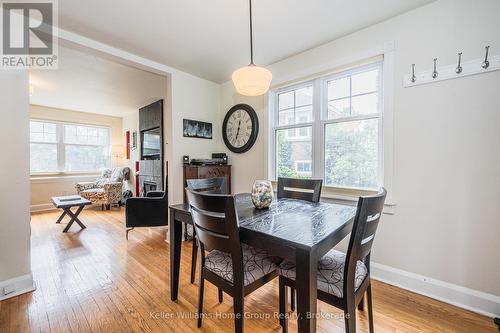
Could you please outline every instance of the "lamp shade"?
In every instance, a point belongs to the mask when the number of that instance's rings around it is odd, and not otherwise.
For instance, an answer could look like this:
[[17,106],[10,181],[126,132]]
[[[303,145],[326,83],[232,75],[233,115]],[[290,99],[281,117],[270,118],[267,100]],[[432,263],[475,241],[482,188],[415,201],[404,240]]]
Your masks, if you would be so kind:
[[250,64],[250,65],[240,68],[233,72],[232,76],[232,80],[235,87],[238,93],[242,95],[249,96],[258,96],[263,94],[267,92],[270,86],[272,78],[272,73],[268,69],[254,65],[255,64]]

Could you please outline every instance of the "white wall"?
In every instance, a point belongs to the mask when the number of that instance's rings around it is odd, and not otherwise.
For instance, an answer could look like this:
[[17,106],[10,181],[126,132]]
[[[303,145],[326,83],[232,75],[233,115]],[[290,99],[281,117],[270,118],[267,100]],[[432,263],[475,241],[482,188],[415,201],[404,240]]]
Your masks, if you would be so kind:
[[[500,99],[499,95],[500,71],[410,88],[402,88],[402,77],[409,72],[411,64],[415,63],[418,70],[429,69],[435,56],[442,65],[455,64],[457,52],[463,51],[464,60],[483,57],[484,45],[491,45],[490,54],[500,54],[500,22],[497,17],[500,10],[500,1],[441,0],[269,66],[274,75],[273,83],[282,82],[295,75],[311,74],[322,65],[350,58],[391,41],[395,41],[394,62],[394,124],[394,200],[396,204],[394,215],[385,215],[379,228],[372,257],[374,261],[391,267],[500,297],[500,265],[497,260],[500,249],[500,171]],[[249,190],[252,180],[263,176],[262,160],[264,152],[263,128],[258,142],[251,152],[232,158],[235,172],[245,175],[233,177],[236,191]],[[231,106],[241,101],[230,84],[222,85],[222,104],[220,120]],[[258,111],[262,123],[268,111],[262,107],[265,97],[248,102]],[[500,313],[500,298],[492,298],[495,304],[491,312]]]
[[130,159],[127,160],[125,155],[124,161],[124,165],[128,166],[131,170],[130,179],[126,185],[128,189],[132,191],[135,197],[135,162],[140,159],[140,146],[139,123],[139,111],[128,114],[123,117],[122,127],[123,129],[123,144],[126,150],[126,141],[125,132],[130,130],[130,143],[132,147],[132,132],[135,130],[137,133],[137,148],[130,151]]
[[[217,152],[217,148],[220,147],[221,137],[221,128],[219,116],[220,110],[220,85],[185,73],[177,72],[171,75],[171,98],[169,99],[171,103],[167,111],[168,117],[171,117],[171,137],[168,142],[169,156],[169,173],[170,193],[171,195],[170,202],[175,203],[181,203],[183,199],[183,178],[182,155],[188,155],[192,158],[210,158],[212,152]],[[183,137],[183,119],[191,119],[213,123],[213,140]]]
[[221,86],[221,112],[219,116],[219,122],[222,126],[223,119],[230,108],[237,104],[243,103],[251,105],[257,113],[259,121],[259,133],[256,141],[253,147],[248,151],[242,154],[231,153],[222,141],[220,143],[220,151],[228,153],[229,163],[233,165],[232,170],[232,193],[250,192],[253,184],[255,180],[265,179],[266,173],[266,159],[264,146],[267,133],[267,112],[265,103],[266,99],[262,96],[252,97],[243,96],[237,93],[232,82],[227,82]]
[[3,179],[0,183],[0,300],[4,298],[3,287],[15,284],[18,292],[29,290],[33,288],[30,266],[30,255],[29,176],[29,158],[28,139],[29,135],[28,94],[28,72],[23,70],[13,70],[0,73],[0,114],[2,121],[0,121],[0,140],[3,144],[6,151],[0,158],[1,171]]
[[[37,105],[30,105],[29,109],[30,117],[36,119],[74,122],[78,123],[102,126],[107,126],[111,128],[111,145],[117,147],[124,146],[122,139],[122,118],[111,116],[49,107]],[[95,180],[98,173],[92,175],[82,176],[56,177],[40,177],[36,176],[31,178],[31,211],[52,209],[51,197],[55,196],[76,194],[75,183],[79,182]],[[116,167],[125,165],[124,158],[112,157],[112,166]],[[122,154],[124,157],[124,150]]]

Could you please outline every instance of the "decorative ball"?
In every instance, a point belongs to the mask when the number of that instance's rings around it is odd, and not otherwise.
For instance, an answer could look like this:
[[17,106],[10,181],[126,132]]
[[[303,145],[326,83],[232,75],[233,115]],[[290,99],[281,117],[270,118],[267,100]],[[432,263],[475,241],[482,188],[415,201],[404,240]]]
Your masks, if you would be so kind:
[[252,193],[251,197],[254,205],[257,209],[261,209],[269,207],[273,199],[273,192],[272,183],[267,180],[259,180],[255,181],[252,189]]

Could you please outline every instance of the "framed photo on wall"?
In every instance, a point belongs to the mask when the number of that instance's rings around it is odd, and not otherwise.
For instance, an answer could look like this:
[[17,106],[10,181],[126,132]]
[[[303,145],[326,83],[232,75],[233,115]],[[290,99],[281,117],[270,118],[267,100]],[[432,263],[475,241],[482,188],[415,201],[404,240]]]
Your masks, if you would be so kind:
[[212,123],[187,119],[183,119],[183,136],[186,137],[212,139]]
[[132,135],[131,150],[136,150],[137,148],[137,132],[135,129],[133,132],[132,130]]

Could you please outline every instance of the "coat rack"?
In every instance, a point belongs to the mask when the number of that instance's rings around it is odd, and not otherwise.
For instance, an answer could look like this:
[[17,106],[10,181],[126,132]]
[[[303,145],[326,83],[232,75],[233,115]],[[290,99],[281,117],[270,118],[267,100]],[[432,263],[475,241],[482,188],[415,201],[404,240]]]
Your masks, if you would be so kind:
[[416,72],[416,64],[412,64],[410,68],[411,72],[403,77],[403,87],[409,87],[441,81],[453,79],[500,70],[500,55],[489,57],[489,50],[490,46],[485,46],[485,57],[463,62],[462,59],[462,52],[457,53],[457,63],[452,65],[443,66],[439,66],[439,60],[435,57],[431,63],[432,69]]

